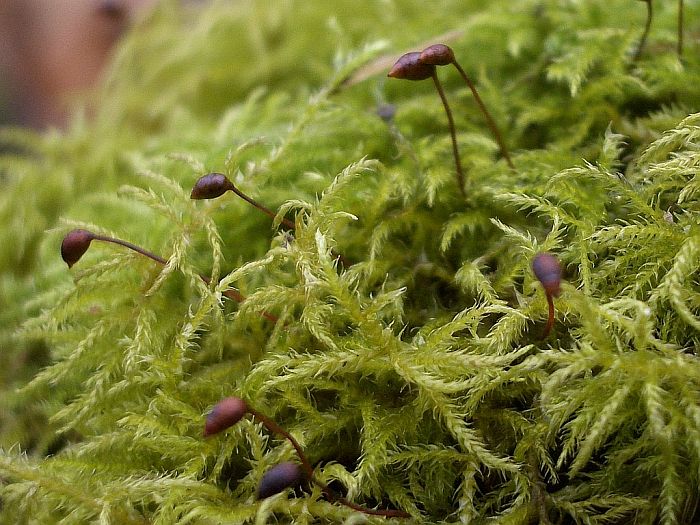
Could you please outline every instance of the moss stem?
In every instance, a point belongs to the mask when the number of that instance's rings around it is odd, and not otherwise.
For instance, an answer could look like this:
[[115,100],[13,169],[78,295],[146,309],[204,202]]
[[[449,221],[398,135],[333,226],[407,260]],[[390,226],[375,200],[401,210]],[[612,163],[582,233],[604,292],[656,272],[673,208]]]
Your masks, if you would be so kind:
[[[230,190],[247,202],[256,208],[269,216],[273,219],[277,216],[275,213],[266,207],[256,201],[244,193],[235,186],[231,184]],[[282,218],[281,223],[286,227],[292,230],[296,229],[295,228],[295,224],[287,218]]]
[[247,410],[250,414],[267,428],[271,432],[282,436],[292,445],[296,452],[308,480],[320,487],[329,500],[337,502],[354,510],[370,515],[377,515],[387,517],[400,517],[407,518],[411,515],[401,510],[388,510],[370,509],[352,502],[343,497],[338,495],[326,484],[318,479],[314,474],[313,468],[303,450],[294,437],[269,417],[252,408],[248,405]]
[[506,161],[509,167],[514,170],[515,168],[501,134],[494,120],[484,104],[474,84],[467,75],[465,71],[455,59],[452,63],[470,89],[478,106],[483,114],[492,133],[499,147],[501,154]]
[[651,0],[644,0],[647,6],[647,14],[644,32],[641,37],[638,45],[632,58],[632,62],[636,62],[642,54],[650,30],[653,14],[653,8]]
[[544,339],[548,336],[551,331],[553,327],[555,317],[554,316],[555,312],[553,298],[552,294],[546,292],[546,297],[548,304],[548,319],[543,332],[542,339]]
[[431,75],[447,115],[456,169],[457,182],[459,190],[463,197],[466,197],[465,184],[465,179],[460,159],[456,136],[456,131],[453,116],[446,97],[435,68],[434,67]]
[[[124,240],[107,236],[97,234],[93,234],[92,239],[107,242],[123,246],[144,256],[164,266],[167,264],[167,260],[139,246]],[[237,302],[241,303],[246,299],[238,290],[229,289],[222,292],[223,295]],[[265,318],[274,323],[278,321],[277,317],[267,312],[263,311],[259,314]],[[207,284],[211,282],[210,278],[202,274],[198,274],[201,279]]]
[[93,239],[120,245],[138,253],[162,265],[167,265],[167,260],[141,247],[124,240],[107,236],[97,234],[93,234]]

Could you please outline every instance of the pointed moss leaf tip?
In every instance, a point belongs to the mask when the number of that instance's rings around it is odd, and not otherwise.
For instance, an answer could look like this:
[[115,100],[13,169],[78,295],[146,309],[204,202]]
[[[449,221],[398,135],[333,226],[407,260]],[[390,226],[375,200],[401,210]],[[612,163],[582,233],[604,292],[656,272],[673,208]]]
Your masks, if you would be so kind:
[[410,52],[401,56],[396,62],[387,75],[392,78],[411,80],[423,80],[433,77],[434,66],[422,63],[420,59],[421,52]]
[[263,476],[258,487],[258,491],[257,495],[258,499],[263,499],[282,492],[284,489],[298,485],[301,481],[302,477],[302,472],[300,466],[293,462],[283,462],[269,469]]
[[191,192],[190,198],[195,200],[212,199],[219,197],[225,193],[226,191],[233,190],[234,187],[230,180],[224,175],[220,173],[210,173],[199,178],[195,184]]
[[211,412],[207,415],[203,435],[206,437],[220,432],[234,425],[244,417],[248,410],[246,403],[241,399],[237,397],[228,397],[218,402],[213,408]]
[[549,253],[542,252],[535,255],[532,261],[532,268],[536,277],[541,283],[547,294],[555,297],[559,295],[562,271],[561,265],[557,257]]
[[81,229],[75,229],[66,234],[61,245],[61,257],[70,269],[79,260],[88,249],[92,240],[94,240],[95,236],[92,232]]
[[421,63],[423,64],[435,66],[440,66],[452,64],[455,60],[455,56],[453,50],[448,46],[444,44],[434,44],[424,49],[420,54],[419,58]]

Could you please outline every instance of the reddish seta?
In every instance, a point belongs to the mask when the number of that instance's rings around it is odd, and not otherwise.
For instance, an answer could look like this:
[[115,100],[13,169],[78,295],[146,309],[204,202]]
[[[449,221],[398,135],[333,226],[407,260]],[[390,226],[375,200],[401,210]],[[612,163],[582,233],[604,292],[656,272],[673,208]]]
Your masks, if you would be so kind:
[[532,261],[532,268],[536,277],[543,286],[548,304],[548,319],[542,337],[544,339],[549,335],[554,323],[554,304],[553,299],[561,294],[561,280],[562,270],[561,265],[557,257],[552,254],[544,252],[537,253]]

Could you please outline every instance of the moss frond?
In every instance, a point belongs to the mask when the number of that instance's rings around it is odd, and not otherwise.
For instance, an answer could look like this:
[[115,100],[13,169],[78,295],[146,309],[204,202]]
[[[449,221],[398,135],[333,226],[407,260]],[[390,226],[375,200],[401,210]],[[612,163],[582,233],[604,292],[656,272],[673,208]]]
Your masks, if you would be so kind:
[[[691,43],[681,61],[674,53],[675,7],[660,5],[645,53],[632,60],[645,13],[631,0],[443,2],[441,9],[426,10],[424,2],[282,2],[278,4],[213,2],[198,7],[166,0],[124,40],[100,94],[95,117],[43,135],[17,130],[0,131],[0,219],[0,346],[0,523],[385,523],[344,506],[308,481],[264,501],[256,501],[256,488],[267,468],[295,458],[295,448],[251,416],[207,440],[201,436],[206,415],[222,397],[239,396],[287,430],[304,450],[317,478],[357,505],[404,510],[420,523],[692,523],[698,520],[700,471],[700,317],[699,142],[700,60]],[[449,66],[438,71],[453,109],[468,191],[459,195],[444,109],[429,82],[403,82],[383,77],[400,53],[434,43],[443,34],[502,129],[516,168],[509,169],[461,77]],[[164,265],[116,245],[96,241],[70,271],[59,258],[60,237],[76,227],[136,243],[163,258]],[[274,219],[229,193],[213,200],[191,201],[188,191],[199,177],[216,171],[273,211]],[[544,251],[557,255],[564,272],[549,331],[547,298],[531,267],[534,254]],[[687,6],[688,34],[697,30],[698,6]]]

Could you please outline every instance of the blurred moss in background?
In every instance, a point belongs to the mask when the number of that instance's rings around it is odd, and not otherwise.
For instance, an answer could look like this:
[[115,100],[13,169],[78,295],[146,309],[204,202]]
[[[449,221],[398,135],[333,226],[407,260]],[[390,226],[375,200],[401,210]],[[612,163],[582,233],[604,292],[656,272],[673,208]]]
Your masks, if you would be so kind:
[[154,0],[3,0],[0,11],[0,123],[22,125],[41,129],[50,126],[64,126],[68,115],[99,81],[110,57],[114,46],[136,17],[141,16],[154,4]]

